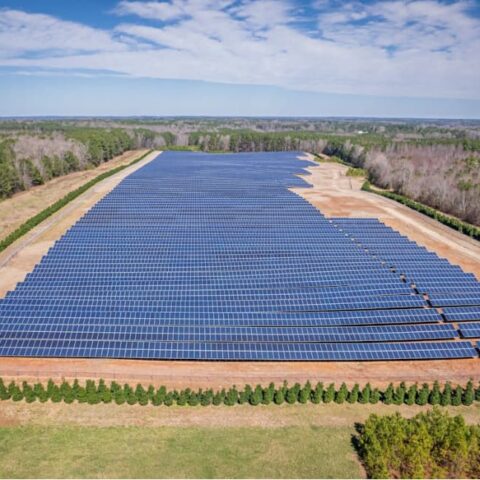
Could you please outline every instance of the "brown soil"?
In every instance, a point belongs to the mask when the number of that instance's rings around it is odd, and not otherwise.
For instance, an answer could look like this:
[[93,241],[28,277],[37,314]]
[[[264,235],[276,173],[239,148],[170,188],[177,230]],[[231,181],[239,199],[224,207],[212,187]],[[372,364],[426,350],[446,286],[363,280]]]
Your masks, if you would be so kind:
[[422,361],[339,362],[231,362],[124,360],[106,359],[52,359],[30,358],[0,358],[0,376],[6,378],[19,378],[33,380],[59,379],[63,378],[74,379],[102,378],[132,384],[139,382],[144,384],[165,385],[171,388],[224,388],[232,385],[257,384],[266,385],[272,381],[278,384],[288,379],[289,383],[312,381],[334,382],[338,384],[344,381],[350,385],[355,383],[364,384],[369,382],[376,386],[383,387],[390,382],[398,383],[402,381],[415,382],[450,381],[464,384],[471,378],[480,381],[480,361],[473,359]]
[[[210,362],[140,361],[97,359],[48,359],[0,358],[0,376],[32,379],[63,378],[103,378],[109,380],[162,384],[171,387],[227,387],[233,384],[237,385],[288,381],[297,382],[313,381],[358,383],[362,384],[368,382],[378,386],[383,386],[391,381],[430,382],[434,380],[464,383],[470,379],[480,380],[480,363],[479,359],[426,361],[414,362],[407,361],[377,362],[266,362]],[[311,189],[296,189],[300,194],[328,216],[376,217],[420,244],[480,277],[480,244],[428,218],[392,201],[360,190],[361,180],[344,176],[346,168],[337,164],[329,163],[310,168],[311,175],[305,178],[315,186]],[[72,206],[67,216],[55,215],[48,229],[27,246],[19,251],[0,271],[0,294],[12,288],[40,259],[57,238],[89,208],[127,175],[149,161],[151,157],[124,172],[107,180],[87,193]]]

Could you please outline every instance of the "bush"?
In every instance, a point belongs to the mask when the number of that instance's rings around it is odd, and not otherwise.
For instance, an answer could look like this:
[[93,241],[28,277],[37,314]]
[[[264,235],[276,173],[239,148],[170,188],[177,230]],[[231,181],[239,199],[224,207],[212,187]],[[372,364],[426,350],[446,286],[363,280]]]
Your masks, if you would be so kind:
[[367,173],[365,169],[361,168],[349,167],[346,173],[346,176],[357,177],[366,177],[367,175]]
[[422,413],[410,419],[405,419],[398,414],[382,417],[372,414],[359,429],[358,450],[370,478],[478,478],[480,474],[480,426],[467,426],[461,416],[452,417],[435,407],[433,411]]

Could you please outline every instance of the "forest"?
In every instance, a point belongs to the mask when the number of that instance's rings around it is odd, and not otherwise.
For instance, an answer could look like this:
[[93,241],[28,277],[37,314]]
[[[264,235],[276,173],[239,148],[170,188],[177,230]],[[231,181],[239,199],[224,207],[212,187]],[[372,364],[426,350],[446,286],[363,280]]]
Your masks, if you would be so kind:
[[67,119],[6,119],[0,122],[0,198],[5,198],[17,192],[45,182],[52,178],[75,171],[94,167],[127,150],[138,148],[185,149],[213,152],[283,151],[296,150],[337,156],[352,166],[364,168],[371,184],[408,197],[473,224],[480,225],[480,122],[456,120],[399,120],[282,118],[89,118]]

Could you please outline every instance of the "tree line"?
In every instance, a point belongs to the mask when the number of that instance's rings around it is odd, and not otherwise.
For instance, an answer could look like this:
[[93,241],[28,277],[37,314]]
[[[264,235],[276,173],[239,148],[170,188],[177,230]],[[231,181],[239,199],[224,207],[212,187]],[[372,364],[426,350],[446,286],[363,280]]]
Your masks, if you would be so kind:
[[[304,151],[338,157],[351,166],[365,169],[372,184],[407,197],[475,225],[480,225],[480,139],[466,136],[465,132],[431,127],[430,137],[398,137],[399,126],[376,126],[366,133],[353,134],[348,127],[343,134],[311,130],[308,121],[303,129],[293,121],[285,125],[297,129],[268,131],[260,130],[266,126],[261,122],[253,128],[227,128],[223,123],[193,120],[182,125],[183,131],[172,121],[158,125],[153,122],[131,122],[114,123],[90,122],[84,127],[81,122],[33,122],[18,125],[23,127],[16,133],[12,133],[15,124],[0,124],[0,129],[8,126],[4,140],[0,140],[0,198],[5,198],[18,191],[70,172],[96,166],[131,148],[151,148],[170,149],[187,148],[209,152]],[[194,129],[201,125],[209,126],[212,130]],[[418,131],[426,135],[429,130],[424,128]],[[408,132],[415,132],[412,126],[408,126]],[[390,128],[395,128],[396,136],[391,133]],[[239,125],[250,125],[242,121]]]
[[307,381],[304,385],[296,383],[290,387],[286,381],[280,387],[272,383],[266,387],[246,385],[242,388],[232,387],[228,389],[215,390],[211,389],[168,389],[164,386],[157,388],[151,385],[146,388],[139,383],[135,388],[127,384],[121,385],[114,381],[108,384],[102,378],[97,382],[88,379],[84,385],[75,379],[72,384],[64,380],[60,385],[50,380],[45,385],[39,382],[32,385],[25,381],[19,384],[13,381],[6,383],[0,377],[0,400],[25,401],[29,403],[37,401],[44,402],[87,403],[91,404],[104,403],[151,405],[158,406],[194,406],[225,405],[230,406],[248,404],[253,406],[274,404],[279,405],[301,403],[299,404],[342,403],[413,405],[469,406],[480,401],[480,384],[476,388],[471,380],[464,387],[460,385],[454,386],[448,382],[441,386],[437,381],[431,386],[426,383],[422,385],[413,384],[408,386],[403,382],[396,386],[391,384],[384,390],[372,386],[368,383],[362,387],[357,384],[350,388],[343,382],[338,389],[333,382],[325,386],[321,381],[314,385]]

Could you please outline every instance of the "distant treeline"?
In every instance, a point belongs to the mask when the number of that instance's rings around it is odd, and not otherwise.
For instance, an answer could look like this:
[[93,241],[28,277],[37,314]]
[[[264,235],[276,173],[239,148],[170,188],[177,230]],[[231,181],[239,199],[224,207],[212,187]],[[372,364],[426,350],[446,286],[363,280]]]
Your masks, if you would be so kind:
[[[474,126],[464,127],[406,124],[339,122],[327,121],[316,124],[312,121],[294,119],[284,122],[271,120],[257,121],[242,119],[222,120],[196,119],[153,121],[130,120],[114,121],[94,120],[0,122],[0,197],[4,198],[18,191],[70,172],[96,166],[127,150],[135,148],[188,149],[210,152],[300,151],[337,156],[350,165],[364,168],[371,183],[422,203],[476,225],[480,225],[480,132]],[[359,125],[369,131],[353,131]],[[206,127],[212,130],[203,130],[197,127]]]

